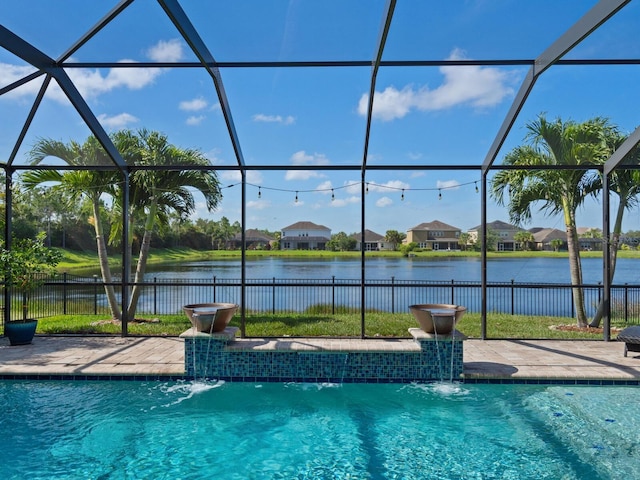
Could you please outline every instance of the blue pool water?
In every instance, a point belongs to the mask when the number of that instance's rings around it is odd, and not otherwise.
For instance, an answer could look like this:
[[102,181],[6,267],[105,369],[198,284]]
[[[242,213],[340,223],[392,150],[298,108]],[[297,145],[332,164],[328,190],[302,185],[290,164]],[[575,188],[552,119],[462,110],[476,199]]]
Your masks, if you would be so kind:
[[306,384],[87,382],[0,382],[0,479],[490,479],[624,479],[640,478],[640,389],[636,387],[422,384],[356,384],[334,385]]

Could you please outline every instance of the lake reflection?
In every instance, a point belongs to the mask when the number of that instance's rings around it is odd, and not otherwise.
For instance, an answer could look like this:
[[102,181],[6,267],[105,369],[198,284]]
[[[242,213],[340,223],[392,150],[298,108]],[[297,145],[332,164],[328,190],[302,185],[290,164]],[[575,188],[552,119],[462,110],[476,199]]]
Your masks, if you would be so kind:
[[[388,280],[392,278],[398,281],[428,280],[432,281],[481,282],[481,259],[473,257],[429,258],[422,257],[400,258],[372,257],[366,259],[365,270],[367,280]],[[361,262],[359,258],[301,258],[260,257],[247,259],[246,279],[332,279],[361,279]],[[568,258],[533,257],[529,258],[490,258],[487,263],[487,277],[489,282],[546,283],[570,283]],[[145,280],[160,279],[237,279],[241,278],[241,263],[239,259],[220,259],[210,261],[188,262],[173,266],[149,267]],[[616,284],[640,284],[640,261],[636,259],[619,259],[614,280]],[[602,281],[602,260],[597,258],[587,258],[582,260],[584,284],[595,284]]]

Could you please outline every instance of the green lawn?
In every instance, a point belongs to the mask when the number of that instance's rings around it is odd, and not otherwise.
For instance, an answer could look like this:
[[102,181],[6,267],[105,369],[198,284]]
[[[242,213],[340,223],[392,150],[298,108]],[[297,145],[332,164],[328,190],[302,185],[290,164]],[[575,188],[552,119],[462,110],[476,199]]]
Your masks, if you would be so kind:
[[[351,314],[321,315],[296,314],[258,315],[247,315],[246,335],[251,337],[314,336],[345,337],[360,337],[360,316]],[[602,339],[602,333],[595,333],[564,331],[550,328],[561,324],[573,325],[575,321],[569,318],[520,316],[492,314],[488,318],[487,334],[489,338],[546,339]],[[44,334],[121,334],[120,325],[116,322],[111,322],[106,315],[60,315],[41,319],[39,323],[37,333]],[[394,337],[409,338],[408,329],[418,327],[417,323],[410,314],[367,313],[365,320],[367,337]],[[176,336],[188,329],[190,325],[185,315],[164,315],[129,324],[128,333],[132,335]],[[480,314],[467,313],[456,328],[470,338],[479,338],[481,333]],[[240,318],[238,313],[230,325],[240,326]],[[620,329],[626,325],[619,324]]]

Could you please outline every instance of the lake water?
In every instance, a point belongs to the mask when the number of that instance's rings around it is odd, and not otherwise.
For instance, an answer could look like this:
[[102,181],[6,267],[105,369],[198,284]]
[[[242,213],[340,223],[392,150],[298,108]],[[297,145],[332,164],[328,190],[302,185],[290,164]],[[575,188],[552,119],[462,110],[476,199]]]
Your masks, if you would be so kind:
[[[469,257],[433,258],[397,258],[375,257],[366,259],[366,280],[391,280],[403,281],[426,280],[448,282],[457,281],[481,282],[482,259]],[[361,275],[361,263],[359,258],[299,258],[262,257],[247,259],[246,279],[332,279],[359,279]],[[547,283],[570,283],[569,263],[567,258],[532,257],[528,258],[490,258],[487,263],[488,282]],[[214,261],[186,262],[179,265],[148,269],[146,280],[161,279],[210,279],[214,277],[221,279],[239,279],[241,275],[241,263],[239,259],[219,259]],[[640,284],[640,259],[618,259],[614,284]],[[587,258],[582,260],[584,284],[596,284],[602,281],[602,260],[598,258]]]

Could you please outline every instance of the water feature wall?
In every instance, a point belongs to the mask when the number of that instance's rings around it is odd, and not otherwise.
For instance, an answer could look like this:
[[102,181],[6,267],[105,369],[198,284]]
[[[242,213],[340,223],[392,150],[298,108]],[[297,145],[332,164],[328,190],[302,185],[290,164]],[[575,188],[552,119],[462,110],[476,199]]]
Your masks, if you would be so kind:
[[229,327],[223,333],[211,335],[190,330],[181,335],[185,342],[185,376],[192,378],[206,378],[232,381],[269,382],[398,383],[459,380],[463,370],[463,335],[458,332],[437,338],[418,329],[410,329],[413,339],[394,340],[372,339],[368,340],[308,338],[302,339],[287,338],[271,339],[235,339],[237,328]]

